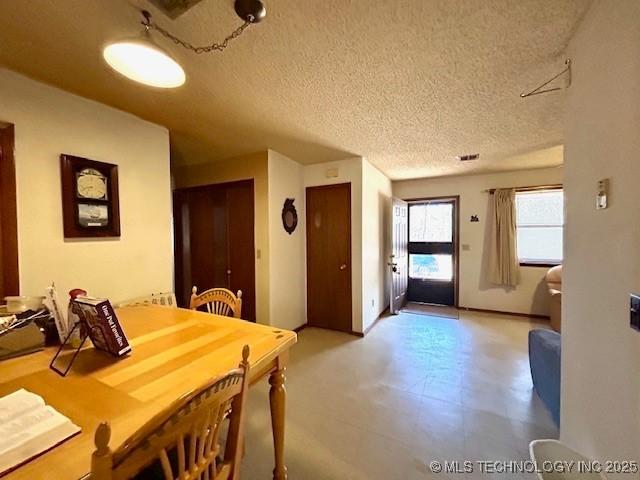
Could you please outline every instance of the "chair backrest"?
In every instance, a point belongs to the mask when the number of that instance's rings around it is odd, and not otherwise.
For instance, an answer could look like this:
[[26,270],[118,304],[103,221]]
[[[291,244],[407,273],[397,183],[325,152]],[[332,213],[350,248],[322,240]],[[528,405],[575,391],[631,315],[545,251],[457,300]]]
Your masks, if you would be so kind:
[[232,316],[236,318],[241,318],[242,300],[242,291],[239,289],[236,296],[230,290],[223,288],[215,288],[207,290],[200,294],[197,294],[197,286],[192,287],[192,293],[190,301],[190,309],[194,310],[204,305],[209,313],[225,316]]
[[152,305],[172,307],[177,307],[177,303],[175,295],[173,292],[162,292],[158,293],[153,293],[149,295],[135,298],[120,302],[115,306],[120,307],[135,306]]
[[552,290],[562,291],[562,265],[558,265],[549,269],[545,276],[545,280],[549,289]]
[[[212,480],[239,479],[239,468],[241,463],[245,407],[249,378],[249,346],[244,346],[240,367],[215,380],[178,400],[142,427],[112,453],[108,445],[111,433],[109,424],[104,423],[99,426],[95,435],[96,449],[92,455],[90,480],[129,480],[137,476],[173,480],[203,478]],[[231,408],[230,421],[224,452],[220,452],[218,440],[220,426]],[[218,454],[223,455],[218,462]]]

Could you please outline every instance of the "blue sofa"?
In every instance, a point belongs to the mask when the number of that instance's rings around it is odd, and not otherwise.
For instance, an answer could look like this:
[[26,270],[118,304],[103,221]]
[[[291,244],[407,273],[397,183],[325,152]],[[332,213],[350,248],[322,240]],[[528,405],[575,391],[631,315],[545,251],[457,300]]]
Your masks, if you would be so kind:
[[561,335],[555,331],[543,329],[535,329],[529,332],[529,358],[531,374],[534,388],[538,395],[550,412],[555,423],[559,426],[560,418],[560,392],[561,370],[560,362],[561,356]]

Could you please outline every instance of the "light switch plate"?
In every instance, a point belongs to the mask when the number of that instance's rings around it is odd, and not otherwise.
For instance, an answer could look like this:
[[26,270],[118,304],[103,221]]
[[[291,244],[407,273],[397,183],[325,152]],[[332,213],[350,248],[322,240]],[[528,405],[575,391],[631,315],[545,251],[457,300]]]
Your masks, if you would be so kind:
[[608,179],[603,179],[598,182],[597,188],[596,205],[596,209],[600,210],[608,208],[609,181]]

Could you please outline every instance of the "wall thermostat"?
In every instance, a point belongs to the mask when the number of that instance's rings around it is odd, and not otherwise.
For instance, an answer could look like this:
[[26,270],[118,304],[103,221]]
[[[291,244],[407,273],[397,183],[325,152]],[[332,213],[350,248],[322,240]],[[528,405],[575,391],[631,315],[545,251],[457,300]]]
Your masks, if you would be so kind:
[[335,178],[339,176],[339,169],[337,168],[327,168],[325,172],[325,177],[328,178]]

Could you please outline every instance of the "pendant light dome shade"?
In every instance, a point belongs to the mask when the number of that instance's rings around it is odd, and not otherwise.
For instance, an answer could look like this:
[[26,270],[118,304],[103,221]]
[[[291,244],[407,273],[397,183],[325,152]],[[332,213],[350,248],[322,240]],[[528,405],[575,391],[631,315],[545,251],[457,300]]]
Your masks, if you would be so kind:
[[186,79],[184,70],[167,52],[153,42],[147,30],[141,37],[114,42],[106,46],[103,51],[103,56],[106,62],[115,70],[126,77],[137,82],[147,85],[160,88],[175,88],[184,84]]

